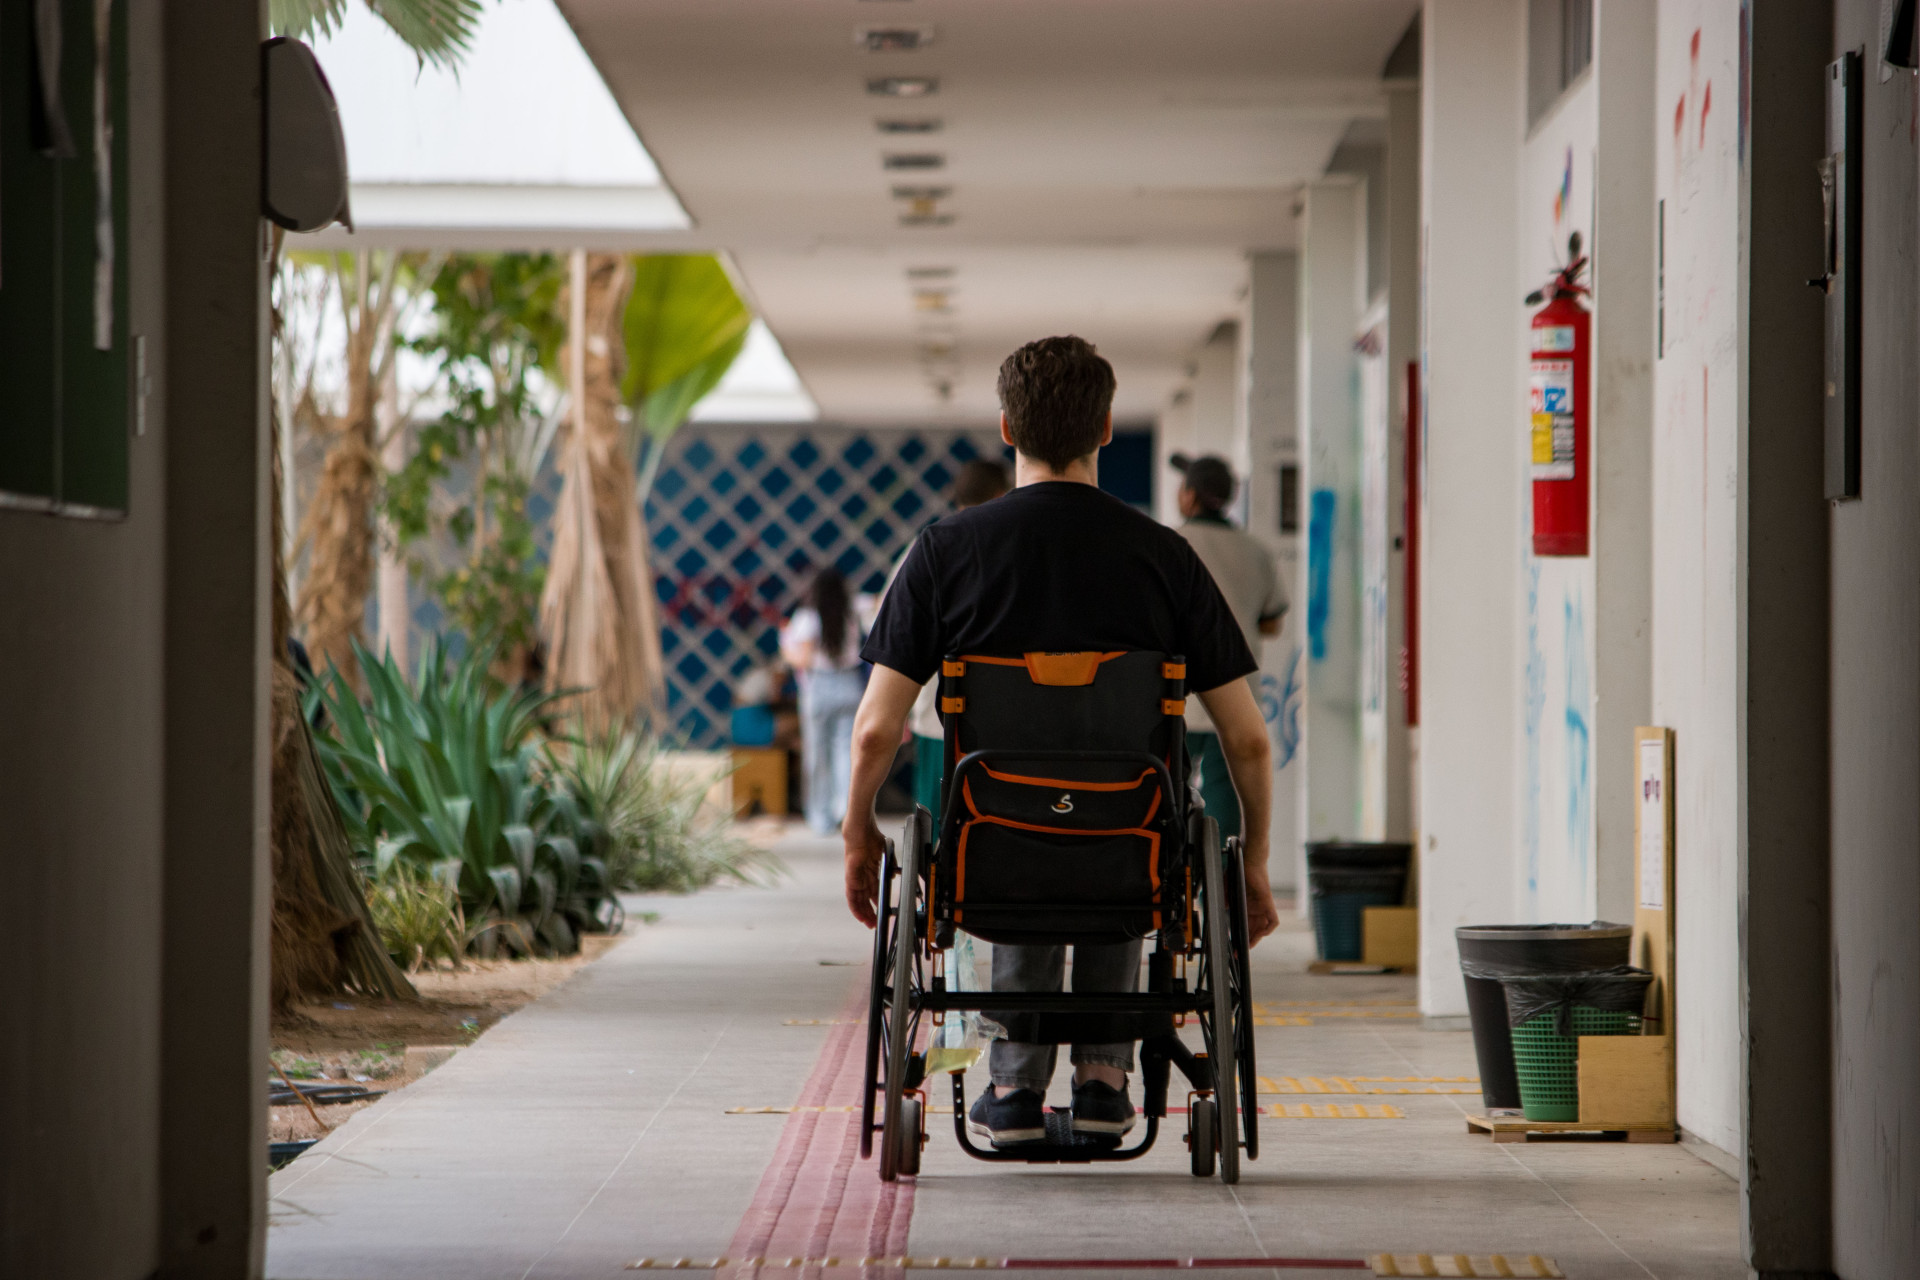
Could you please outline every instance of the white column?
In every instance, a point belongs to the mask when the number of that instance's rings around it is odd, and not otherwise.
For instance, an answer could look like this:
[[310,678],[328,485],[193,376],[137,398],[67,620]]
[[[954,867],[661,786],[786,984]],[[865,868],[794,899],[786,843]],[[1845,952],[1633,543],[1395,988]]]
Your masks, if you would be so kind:
[[1594,720],[1595,900],[1599,918],[1631,922],[1634,909],[1634,821],[1637,781],[1630,745],[1636,725],[1652,723],[1652,436],[1655,334],[1655,134],[1656,14],[1645,3],[1607,1],[1595,7],[1596,162],[1594,167],[1592,440],[1595,584]]
[[1511,252],[1517,221],[1517,162],[1524,129],[1526,4],[1517,0],[1429,0],[1422,16],[1422,127],[1424,450],[1421,598],[1422,632],[1420,791],[1422,818],[1420,861],[1421,1007],[1428,1015],[1459,1015],[1466,1010],[1452,930],[1461,924],[1507,921],[1513,909],[1513,737],[1518,691],[1513,637],[1518,585],[1515,407],[1521,403],[1522,293]]
[[[1269,864],[1275,889],[1292,889],[1306,900],[1298,867],[1303,859],[1298,812],[1301,767],[1299,760],[1303,682],[1304,589],[1299,575],[1300,547],[1304,528],[1298,470],[1297,390],[1299,262],[1293,252],[1271,252],[1251,256],[1248,317],[1242,341],[1245,437],[1242,454],[1247,531],[1274,552],[1292,607],[1285,618],[1280,636],[1262,645],[1261,706],[1272,742],[1274,770]],[[1293,528],[1282,527],[1282,469],[1294,468]]]
[[1385,332],[1389,396],[1388,485],[1388,575],[1386,609],[1389,658],[1385,696],[1385,819],[1381,837],[1394,841],[1415,838],[1419,826],[1413,775],[1418,730],[1409,728],[1409,707],[1405,673],[1408,651],[1406,574],[1409,558],[1407,443],[1409,371],[1418,368],[1420,332],[1421,131],[1419,83],[1409,82],[1389,86],[1385,169],[1386,185],[1388,318]]
[[1300,290],[1298,399],[1303,436],[1302,517],[1307,537],[1302,590],[1296,602],[1306,654],[1298,825],[1301,842],[1358,835],[1360,726],[1359,599],[1359,442],[1355,388],[1354,341],[1364,305],[1366,270],[1365,181],[1335,176],[1307,186],[1301,228],[1303,280]]

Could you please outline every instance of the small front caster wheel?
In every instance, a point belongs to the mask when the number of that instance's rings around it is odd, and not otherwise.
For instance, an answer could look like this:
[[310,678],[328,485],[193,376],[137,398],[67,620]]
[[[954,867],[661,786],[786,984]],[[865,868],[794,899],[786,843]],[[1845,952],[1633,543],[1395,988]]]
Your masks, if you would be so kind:
[[1215,1102],[1210,1098],[1195,1098],[1190,1107],[1188,1121],[1188,1142],[1190,1149],[1191,1171],[1194,1177],[1207,1178],[1214,1176],[1216,1169],[1216,1144],[1218,1123]]
[[922,1103],[918,1098],[906,1097],[900,1100],[896,1131],[898,1145],[895,1151],[894,1170],[897,1175],[916,1176],[920,1170],[923,1140]]

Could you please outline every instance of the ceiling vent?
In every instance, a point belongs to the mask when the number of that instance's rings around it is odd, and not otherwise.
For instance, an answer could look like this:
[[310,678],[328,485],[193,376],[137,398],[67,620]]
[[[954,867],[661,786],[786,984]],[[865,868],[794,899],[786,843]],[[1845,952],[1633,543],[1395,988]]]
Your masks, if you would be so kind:
[[951,279],[958,273],[954,266],[933,265],[931,266],[914,266],[906,268],[906,275],[909,280],[934,280]]
[[944,168],[946,162],[944,154],[927,152],[925,153],[888,153],[883,158],[883,167],[888,170],[932,170]]
[[872,95],[902,98],[920,98],[930,96],[938,91],[939,81],[932,77],[879,77],[870,79],[866,82],[867,92]]
[[943,121],[937,118],[924,118],[922,119],[880,119],[875,121],[876,127],[882,134],[903,135],[914,135],[938,133],[943,129]]
[[870,52],[888,52],[911,51],[927,47],[934,42],[935,30],[932,26],[913,27],[860,27],[855,30],[854,39],[856,45]]
[[921,201],[935,201],[947,198],[952,194],[952,188],[948,186],[895,185],[890,189],[894,199]]
[[956,217],[949,213],[938,213],[930,210],[923,212],[917,208],[913,211],[899,216],[899,225],[903,227],[943,227],[952,225]]

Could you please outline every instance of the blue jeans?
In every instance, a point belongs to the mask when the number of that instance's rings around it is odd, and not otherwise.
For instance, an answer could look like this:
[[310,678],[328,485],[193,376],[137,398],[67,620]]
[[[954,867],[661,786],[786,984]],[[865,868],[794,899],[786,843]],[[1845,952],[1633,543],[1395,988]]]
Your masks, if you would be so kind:
[[[1059,992],[1063,986],[1066,947],[1062,945],[1011,945],[995,943],[992,951],[993,991]],[[1115,944],[1079,944],[1074,947],[1074,991],[1079,992],[1133,992],[1136,988],[1143,941],[1138,939]],[[989,1051],[990,1075],[995,1086],[1029,1089],[1044,1095],[1055,1068],[1057,1046],[995,1039]],[[1071,1059],[1074,1064],[1106,1066],[1130,1073],[1134,1067],[1134,1044],[1130,1042],[1072,1045]]]
[[851,770],[851,753],[854,716],[864,689],[865,677],[862,670],[810,671],[803,674],[800,692],[803,768],[805,784],[804,812],[809,827],[822,834],[837,833],[846,814]]

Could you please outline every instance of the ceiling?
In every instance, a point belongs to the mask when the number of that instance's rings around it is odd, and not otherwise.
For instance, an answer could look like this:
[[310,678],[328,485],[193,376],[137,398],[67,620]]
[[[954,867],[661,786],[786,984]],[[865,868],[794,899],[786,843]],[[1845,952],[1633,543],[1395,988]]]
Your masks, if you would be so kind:
[[[698,0],[559,0],[559,6],[693,223],[657,243],[724,250],[826,418],[864,422],[977,421],[994,413],[993,374],[1010,348],[1047,333],[1080,332],[1116,363],[1121,418],[1155,416],[1181,381],[1189,352],[1242,304],[1248,251],[1292,246],[1296,189],[1322,172],[1351,123],[1383,115],[1380,70],[1419,7],[1414,0]],[[891,77],[938,82],[919,97],[876,94],[869,83]],[[936,122],[933,132],[884,133],[880,121]],[[869,50],[918,39],[923,48]]]

